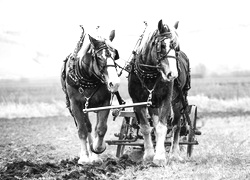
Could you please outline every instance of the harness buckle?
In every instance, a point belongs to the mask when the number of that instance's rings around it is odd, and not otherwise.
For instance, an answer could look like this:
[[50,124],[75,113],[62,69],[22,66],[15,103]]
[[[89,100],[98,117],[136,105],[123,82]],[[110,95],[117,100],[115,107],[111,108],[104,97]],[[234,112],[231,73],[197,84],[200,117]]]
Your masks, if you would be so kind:
[[[154,87],[152,90],[147,90],[149,91],[149,95],[147,101],[148,102],[152,103],[152,92],[154,91]],[[149,106],[149,105],[148,104],[148,106]]]
[[78,90],[80,94],[83,94],[84,93],[84,89],[81,87],[80,86]]
[[86,101],[84,106],[86,107],[83,109],[84,114],[85,113],[87,113],[87,111],[86,111],[88,107],[89,103],[90,96],[89,98],[85,97]]

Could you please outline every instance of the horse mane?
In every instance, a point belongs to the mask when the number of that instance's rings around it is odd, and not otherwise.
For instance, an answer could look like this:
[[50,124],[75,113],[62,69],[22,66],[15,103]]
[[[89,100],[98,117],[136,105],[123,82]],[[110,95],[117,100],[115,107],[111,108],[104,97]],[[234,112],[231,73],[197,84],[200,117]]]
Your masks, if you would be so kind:
[[153,32],[148,30],[148,31],[145,32],[144,37],[142,40],[140,45],[137,50],[137,54],[146,55],[148,54],[150,49],[151,49],[152,44],[151,43],[154,38],[155,38],[155,34],[156,34],[158,30],[154,30]]
[[[142,40],[140,45],[137,50],[137,54],[142,54],[147,55],[152,44],[150,44],[154,39],[156,34],[158,31],[158,29],[154,30],[152,28],[148,30],[144,33],[144,38]],[[175,49],[178,49],[180,45],[179,41],[179,37],[177,31],[174,27],[169,27],[168,25],[164,24],[164,26],[167,26],[171,33],[171,36],[170,40],[171,40],[173,44]]]
[[177,32],[177,28],[176,30],[173,26],[173,29],[172,27],[170,28],[171,36],[170,41],[171,39],[173,46],[174,44],[174,49],[180,49],[179,45],[180,47],[179,37]]

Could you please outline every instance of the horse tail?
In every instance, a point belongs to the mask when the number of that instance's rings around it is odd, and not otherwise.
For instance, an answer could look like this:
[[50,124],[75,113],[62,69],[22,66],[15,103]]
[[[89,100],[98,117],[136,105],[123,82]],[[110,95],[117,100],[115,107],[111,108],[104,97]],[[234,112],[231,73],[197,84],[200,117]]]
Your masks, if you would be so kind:
[[63,65],[61,71],[61,81],[62,89],[65,94],[66,100],[66,106],[69,110],[72,116],[73,116],[70,108],[70,103],[68,94],[66,88],[66,66],[71,54],[67,56],[65,60],[63,60]]
[[61,69],[61,79],[65,81],[66,77],[66,65],[68,60],[70,56],[69,54],[66,58],[66,59],[63,60],[63,65]]

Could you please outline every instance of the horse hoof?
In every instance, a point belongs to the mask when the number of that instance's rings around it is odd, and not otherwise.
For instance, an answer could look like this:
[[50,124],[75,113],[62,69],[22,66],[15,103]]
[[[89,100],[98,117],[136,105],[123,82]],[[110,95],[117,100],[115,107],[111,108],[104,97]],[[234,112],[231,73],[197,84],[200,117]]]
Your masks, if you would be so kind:
[[152,162],[153,160],[155,155],[154,150],[153,148],[150,148],[144,151],[143,160],[147,162]]
[[157,166],[161,167],[165,167],[167,163],[166,159],[165,158],[163,159],[158,159],[154,158],[153,163]]
[[80,157],[79,161],[78,159],[78,164],[84,165],[85,164],[90,163],[90,159],[88,158],[82,158]]
[[161,166],[165,166],[167,161],[166,162],[166,158],[165,151],[160,153],[159,152],[155,154],[157,155],[154,156],[153,162],[155,165],[163,167]]
[[170,161],[174,162],[172,161],[179,162],[183,163],[184,161],[184,160],[181,156],[177,155],[170,155],[169,157],[169,161]]
[[106,149],[106,145],[105,148],[103,150],[99,151],[94,150],[93,145],[93,144],[90,145],[90,149],[93,153],[98,154],[102,154]]
[[91,162],[94,163],[103,163],[103,161],[98,154],[92,153],[90,153],[89,157]]
[[154,158],[154,155],[144,155],[143,158],[144,161],[147,162],[152,162]]

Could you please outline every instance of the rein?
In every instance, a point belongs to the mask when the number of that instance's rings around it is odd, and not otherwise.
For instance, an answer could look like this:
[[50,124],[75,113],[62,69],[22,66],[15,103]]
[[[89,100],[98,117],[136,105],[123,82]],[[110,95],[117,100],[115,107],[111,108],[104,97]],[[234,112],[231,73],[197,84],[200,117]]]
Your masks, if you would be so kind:
[[[101,86],[100,84],[99,86],[95,88],[95,90],[91,93],[89,97],[88,98],[85,94],[84,97],[86,100],[85,104],[84,102],[84,107],[83,112],[86,113],[87,113],[87,109],[89,104],[89,101],[98,90]],[[80,86],[79,91],[81,95],[82,93],[83,95],[84,91]]]
[[122,74],[123,70],[127,71],[129,74],[131,70],[131,66],[129,65],[131,57],[136,55],[137,54],[136,52],[139,47],[141,44],[142,40],[144,36],[144,34],[146,30],[148,25],[146,21],[144,21],[145,27],[142,34],[140,36],[136,43],[134,48],[129,58],[125,63],[124,67],[122,67],[117,64],[118,67],[122,69],[120,72],[120,74],[118,76],[120,77]]
[[[164,58],[165,57],[169,58],[173,58],[177,60],[179,59],[174,56],[168,55],[170,51],[171,49],[172,51],[172,48],[170,49],[169,50],[165,55],[161,56],[161,58],[157,60],[160,60]],[[139,66],[141,66],[151,68],[159,69],[160,68],[159,65],[154,65],[156,66],[144,64],[139,64]]]
[[[91,57],[92,65],[94,67],[93,62],[97,63],[98,59],[96,55],[99,52],[104,49],[106,49],[106,58],[110,57],[113,59],[114,63],[115,64],[109,64],[102,67],[101,66],[102,70],[98,65],[96,65],[98,69],[98,75],[93,69],[93,75],[95,76],[91,76],[83,69],[87,69],[91,67],[83,67],[87,65],[86,62],[81,59],[76,58],[79,51],[82,47],[83,42],[86,34],[85,35],[84,30],[82,26],[80,26],[82,29],[82,33],[79,41],[78,42],[73,54],[69,55],[69,61],[70,59],[69,65],[70,63],[69,77],[78,90],[80,94],[84,94],[86,88],[95,88],[95,89],[92,94],[88,97],[85,96],[86,101],[85,106],[85,108],[87,108],[89,100],[96,92],[104,82],[105,81],[103,76],[102,73],[103,70],[108,67],[115,67],[115,69],[117,65],[111,55],[111,53],[107,50],[113,50],[105,43],[101,44],[98,48],[94,49],[91,45],[91,53],[92,51]],[[101,78],[100,76],[101,73]]]
[[[135,62],[135,66],[134,71],[142,85],[149,93],[149,95],[147,101],[148,102],[152,102],[152,97],[153,91],[154,91],[157,84],[160,80],[160,78],[159,74],[160,74],[158,70],[155,70],[156,67],[154,66],[148,65],[144,65],[145,67],[148,66],[150,68],[154,67],[154,70],[149,70],[145,71],[147,70],[142,70],[140,66],[143,65]],[[147,86],[144,80],[145,79],[156,79],[152,88],[150,90]]]
[[[134,66],[134,71],[140,81],[142,85],[149,93],[148,100],[146,101],[150,102],[152,101],[152,97],[153,91],[154,91],[157,84],[160,80],[160,75],[159,77],[160,72],[158,71],[160,68],[160,62],[165,58],[172,58],[176,59],[177,62],[178,60],[179,59],[174,56],[169,55],[169,54],[171,50],[175,50],[171,44],[169,49],[165,54],[161,54],[162,49],[159,48],[161,48],[161,44],[164,40],[172,37],[172,36],[171,32],[167,32],[157,35],[155,35],[155,38],[161,37],[161,39],[160,40],[156,39],[154,41],[156,40],[157,41],[156,48],[157,56],[156,61],[157,59],[157,65],[140,64],[139,59],[135,59]],[[152,89],[149,89],[146,84],[144,80],[145,78],[148,79],[156,79]],[[144,70],[140,67],[143,67],[151,69],[152,70]]]

